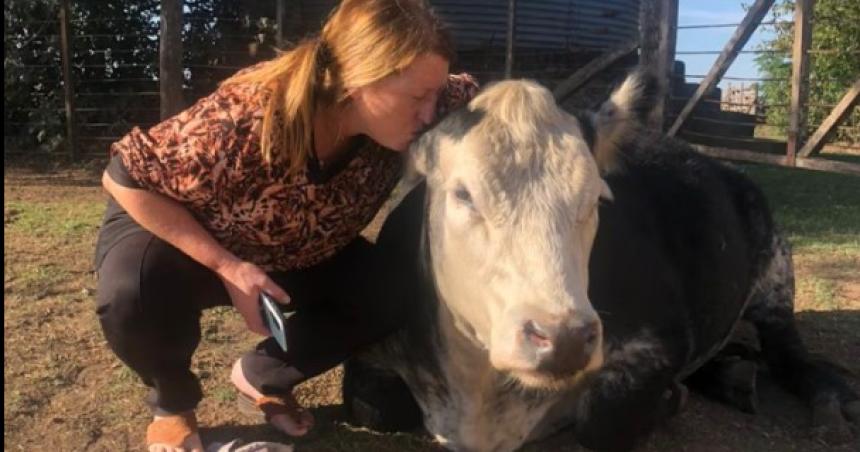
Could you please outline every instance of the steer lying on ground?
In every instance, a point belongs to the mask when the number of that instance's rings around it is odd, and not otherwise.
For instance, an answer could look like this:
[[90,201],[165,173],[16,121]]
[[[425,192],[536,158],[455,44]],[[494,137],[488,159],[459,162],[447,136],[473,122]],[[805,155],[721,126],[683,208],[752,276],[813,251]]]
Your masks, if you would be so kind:
[[[687,393],[683,383],[696,372],[721,372],[715,359],[741,320],[756,326],[762,354],[773,376],[810,405],[814,422],[838,438],[850,435],[846,420],[857,420],[860,402],[844,381],[828,366],[812,361],[796,330],[793,313],[793,271],[789,246],[776,230],[763,195],[745,175],[694,152],[684,143],[643,134],[637,125],[656,95],[651,78],[634,74],[594,113],[573,117],[559,109],[547,89],[526,81],[502,82],[489,87],[464,109],[449,116],[412,146],[415,167],[427,177],[388,218],[378,240],[404,240],[415,247],[403,251],[397,274],[382,277],[415,278],[416,296],[409,302],[410,320],[402,331],[361,359],[347,364],[344,386],[344,401],[359,421],[383,428],[391,422],[401,425],[420,407],[425,428],[447,447],[458,450],[511,450],[573,423],[579,442],[597,450],[630,449],[662,420],[678,411]],[[407,384],[384,374],[378,368],[391,369]]]

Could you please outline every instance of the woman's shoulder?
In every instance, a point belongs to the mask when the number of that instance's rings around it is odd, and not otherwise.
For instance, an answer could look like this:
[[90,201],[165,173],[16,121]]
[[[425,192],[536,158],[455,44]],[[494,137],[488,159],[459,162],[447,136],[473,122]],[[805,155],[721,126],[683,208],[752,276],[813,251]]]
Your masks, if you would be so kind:
[[260,108],[267,97],[271,95],[271,90],[267,88],[258,82],[244,81],[234,81],[233,79],[240,76],[245,75],[262,67],[266,62],[262,62],[245,68],[239,71],[232,77],[221,83],[212,95],[212,97],[221,99],[236,103],[245,104],[251,107],[255,107]]
[[[245,143],[254,139],[254,134],[259,128],[268,92],[260,87],[250,83],[222,83],[212,92],[198,99],[179,113],[156,124],[144,131],[137,127],[119,141],[112,145],[112,154],[125,150],[137,150],[161,158],[170,153],[182,153],[190,155],[210,155],[223,151],[226,143]],[[184,143],[177,148],[176,143]]]

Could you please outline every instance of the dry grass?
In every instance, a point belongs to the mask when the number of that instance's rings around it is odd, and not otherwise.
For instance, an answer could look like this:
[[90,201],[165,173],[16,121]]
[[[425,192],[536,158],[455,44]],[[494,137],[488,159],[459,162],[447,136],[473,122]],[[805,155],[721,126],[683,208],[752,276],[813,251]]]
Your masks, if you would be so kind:
[[[94,280],[90,271],[94,243],[105,200],[98,183],[99,164],[78,168],[41,168],[37,171],[7,167],[4,173],[4,448],[8,450],[140,450],[149,415],[142,401],[144,390],[137,378],[108,351],[93,310]],[[796,247],[799,323],[812,349],[847,365],[856,374],[860,374],[860,251],[860,184],[857,180],[765,168],[749,167],[752,175],[763,182]],[[857,450],[849,448],[827,449],[807,436],[808,415],[798,401],[762,381],[762,415],[751,416],[693,395],[688,411],[657,433],[643,449],[650,451]],[[203,342],[193,362],[207,395],[199,410],[204,442],[223,441],[237,437],[288,442],[286,438],[236,413],[235,395],[227,379],[231,362],[255,342],[232,311],[223,307],[204,313]],[[408,450],[431,450],[435,447],[422,435],[380,434],[350,427],[345,421],[340,398],[340,369],[336,369],[300,386],[300,401],[313,408],[320,425],[311,437],[300,441],[296,448],[309,451]],[[528,450],[578,450],[570,433],[563,433]],[[812,188],[804,185],[809,174],[815,175]]]

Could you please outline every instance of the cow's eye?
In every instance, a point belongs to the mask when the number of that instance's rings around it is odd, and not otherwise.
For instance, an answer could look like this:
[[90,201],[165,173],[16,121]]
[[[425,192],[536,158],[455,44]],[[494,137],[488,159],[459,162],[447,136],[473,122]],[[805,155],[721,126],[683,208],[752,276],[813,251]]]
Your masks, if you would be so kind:
[[470,193],[464,186],[458,185],[454,191],[454,197],[459,201],[470,206],[473,206],[473,202],[472,197]]

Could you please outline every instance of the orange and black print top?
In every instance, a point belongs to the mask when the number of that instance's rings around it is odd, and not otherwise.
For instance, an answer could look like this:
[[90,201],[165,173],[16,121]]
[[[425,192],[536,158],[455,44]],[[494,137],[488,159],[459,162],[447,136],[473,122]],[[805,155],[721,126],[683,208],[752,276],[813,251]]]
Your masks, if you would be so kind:
[[[388,196],[401,175],[402,157],[399,153],[384,149],[368,139],[363,139],[337,164],[323,172],[311,157],[306,168],[288,175],[289,162],[272,166],[263,161],[260,143],[264,107],[269,91],[254,84],[226,84],[179,114],[145,131],[136,128],[109,148],[113,157],[107,171],[118,184],[161,193],[183,204],[216,240],[240,258],[254,263],[267,271],[285,271],[312,266],[331,256],[356,237],[371,220]],[[111,199],[97,246],[97,268],[107,251],[124,236],[141,228]],[[439,116],[468,102],[476,93],[478,85],[470,75],[451,75],[437,107]]]

